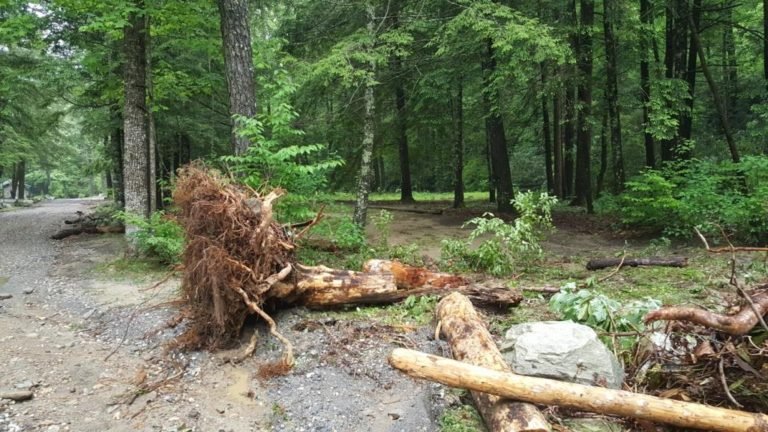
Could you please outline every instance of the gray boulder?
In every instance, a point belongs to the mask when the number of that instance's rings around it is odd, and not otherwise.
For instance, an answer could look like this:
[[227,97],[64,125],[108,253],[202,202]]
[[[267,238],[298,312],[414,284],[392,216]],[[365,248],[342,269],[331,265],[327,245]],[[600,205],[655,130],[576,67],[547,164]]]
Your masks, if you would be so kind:
[[507,332],[501,346],[502,353],[506,361],[515,373],[522,375],[543,377],[589,385],[594,385],[617,389],[621,388],[624,377],[624,370],[614,355],[598,338],[596,333],[589,327],[569,321],[549,321],[520,324],[512,326]]

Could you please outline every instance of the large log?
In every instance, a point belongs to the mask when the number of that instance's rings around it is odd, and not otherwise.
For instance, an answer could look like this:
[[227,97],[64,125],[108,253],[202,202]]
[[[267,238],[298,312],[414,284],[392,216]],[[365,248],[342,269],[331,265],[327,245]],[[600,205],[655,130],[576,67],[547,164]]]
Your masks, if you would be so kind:
[[660,257],[640,258],[628,258],[624,259],[620,258],[615,258],[593,259],[588,262],[586,266],[587,270],[596,270],[611,267],[616,267],[621,265],[621,267],[656,266],[679,267],[683,267],[687,266],[687,257],[677,257],[664,258]]
[[[439,327],[449,344],[454,358],[471,364],[509,373],[510,369],[506,363],[482,320],[478,315],[467,298],[459,293],[454,293],[445,297],[439,302],[436,312]],[[551,430],[549,424],[539,410],[533,405],[503,398],[483,391],[472,391],[472,397],[490,432],[515,431],[543,432]]]
[[655,422],[666,423],[680,427],[723,432],[751,432],[768,431],[768,415],[737,411],[623,391],[563,382],[549,379],[523,376],[468,364],[416,351],[399,348],[390,353],[389,364],[411,376],[441,383],[449,386],[498,395],[503,397],[541,404],[554,405],[596,413],[629,417]]

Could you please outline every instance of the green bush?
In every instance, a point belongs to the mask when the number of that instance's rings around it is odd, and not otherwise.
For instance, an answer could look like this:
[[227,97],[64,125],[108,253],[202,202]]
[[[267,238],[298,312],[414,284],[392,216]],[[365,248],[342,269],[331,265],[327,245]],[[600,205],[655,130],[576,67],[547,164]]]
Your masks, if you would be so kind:
[[616,199],[615,205],[609,201],[600,207],[607,211],[615,210],[622,217],[622,222],[630,226],[652,229],[670,237],[690,237],[694,227],[700,227],[701,231],[715,240],[719,239],[721,228],[741,242],[758,243],[768,240],[768,157],[762,156],[747,157],[740,163],[695,160],[658,170],[649,170],[628,182],[626,191]]
[[171,217],[159,211],[152,214],[148,220],[129,213],[122,213],[121,217],[126,224],[135,226],[139,229],[131,235],[135,238],[136,246],[139,252],[149,257],[157,259],[166,264],[175,264],[179,262],[184,249],[185,239],[182,227]]
[[[547,233],[553,229],[551,214],[551,209],[556,203],[556,198],[543,193],[537,195],[532,192],[516,193],[513,205],[520,215],[511,225],[487,212],[483,217],[471,219],[465,225],[474,225],[475,228],[466,240],[444,240],[442,244],[442,260],[450,266],[460,270],[485,271],[495,276],[502,276],[512,273],[516,266],[528,266],[542,259],[544,255],[541,243]],[[471,244],[479,238],[490,236],[475,248]]]

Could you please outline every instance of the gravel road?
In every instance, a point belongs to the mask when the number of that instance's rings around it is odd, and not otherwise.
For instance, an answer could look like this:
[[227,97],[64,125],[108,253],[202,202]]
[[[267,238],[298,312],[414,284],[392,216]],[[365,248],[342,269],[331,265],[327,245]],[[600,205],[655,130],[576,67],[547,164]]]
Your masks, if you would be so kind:
[[48,238],[76,213],[99,203],[81,200],[56,200],[0,214],[0,316],[0,392],[29,390],[35,397],[19,403],[0,398],[0,432],[11,431],[358,431],[434,431],[446,390],[440,386],[415,382],[393,371],[385,362],[390,349],[401,345],[441,354],[440,344],[429,340],[429,328],[415,330],[294,309],[275,315],[283,334],[294,342],[298,364],[288,375],[264,381],[253,377],[260,364],[279,355],[277,346],[258,323],[251,330],[262,333],[256,355],[238,366],[223,363],[223,358],[233,353],[168,352],[165,345],[181,330],[168,328],[167,322],[178,313],[173,304],[178,284],[175,280],[150,290],[151,281],[121,280],[99,272],[100,265],[121,257],[124,244],[120,235],[78,236],[55,242]]

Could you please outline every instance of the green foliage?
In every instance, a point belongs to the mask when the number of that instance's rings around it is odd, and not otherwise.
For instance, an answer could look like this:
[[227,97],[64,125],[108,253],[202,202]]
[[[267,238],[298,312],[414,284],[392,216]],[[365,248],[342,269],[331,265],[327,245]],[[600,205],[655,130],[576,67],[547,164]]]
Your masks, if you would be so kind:
[[440,432],[476,432],[486,430],[482,419],[477,411],[470,405],[463,405],[461,406],[447,409],[442,415],[439,420]]
[[134,236],[138,250],[147,256],[155,258],[166,264],[175,264],[179,262],[184,248],[185,241],[183,229],[174,219],[163,212],[159,211],[152,214],[150,218],[146,219],[129,213],[121,213],[121,218],[128,224],[138,227],[138,231],[132,234]]
[[409,265],[421,267],[425,265],[424,259],[419,245],[414,243],[409,243],[411,244],[397,245],[388,248],[388,252],[389,258]]
[[748,156],[739,164],[698,160],[659,170],[649,170],[627,183],[627,188],[614,205],[604,206],[616,210],[625,224],[652,229],[671,237],[691,237],[694,227],[699,226],[702,232],[716,241],[721,238],[720,228],[742,242],[754,243],[768,241],[768,156]]
[[[515,194],[514,205],[520,216],[511,225],[487,212],[483,217],[471,219],[465,225],[475,225],[474,229],[466,241],[454,240],[443,240],[442,255],[443,261],[456,268],[477,271],[485,271],[498,277],[512,273],[519,266],[529,266],[541,260],[545,254],[540,244],[547,233],[554,229],[552,224],[551,211],[557,200],[546,193],[536,194],[530,191]],[[472,247],[473,241],[485,238],[476,248]]]
[[386,210],[382,210],[371,218],[376,230],[380,247],[384,248],[388,248],[389,238],[391,231],[391,224],[394,219],[394,215],[390,212]]

